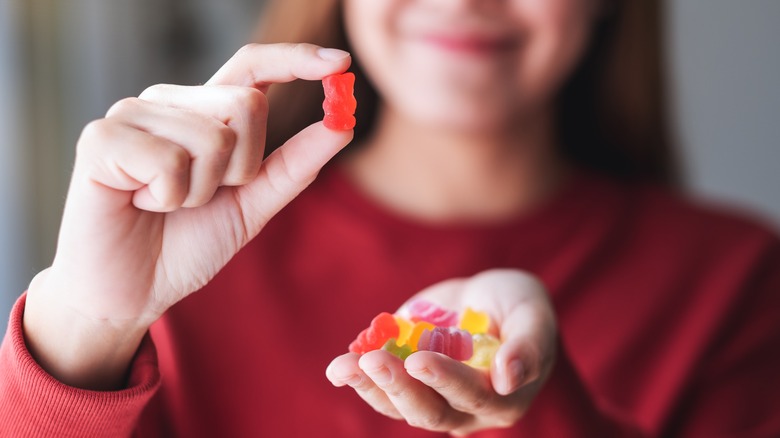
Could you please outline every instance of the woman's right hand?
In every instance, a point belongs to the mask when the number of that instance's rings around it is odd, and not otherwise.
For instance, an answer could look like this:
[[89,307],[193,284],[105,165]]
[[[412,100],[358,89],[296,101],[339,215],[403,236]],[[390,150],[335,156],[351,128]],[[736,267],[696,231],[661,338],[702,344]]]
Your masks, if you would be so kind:
[[347,70],[350,60],[347,53],[306,44],[246,45],[203,86],[156,85],[136,97],[115,103],[104,118],[90,123],[81,134],[54,263],[35,278],[28,291],[23,325],[29,350],[45,370],[66,384],[93,389],[120,388],[127,367],[148,327],[176,302],[205,285],[260,230],[270,218],[306,187],[325,163],[352,139],[352,131],[332,131],[319,122],[301,131],[263,161],[267,110],[266,91],[271,84],[301,79],[315,80]]

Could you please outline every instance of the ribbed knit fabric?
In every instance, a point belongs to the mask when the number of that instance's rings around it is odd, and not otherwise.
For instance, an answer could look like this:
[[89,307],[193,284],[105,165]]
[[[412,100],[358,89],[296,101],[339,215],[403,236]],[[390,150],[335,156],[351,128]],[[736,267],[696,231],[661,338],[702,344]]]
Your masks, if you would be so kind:
[[120,437],[130,435],[134,429],[140,414],[160,383],[156,352],[149,336],[145,337],[133,362],[127,381],[127,390],[102,392],[85,390],[68,386],[56,380],[39,367],[26,348],[22,331],[22,320],[26,295],[21,295],[12,311],[7,332],[0,355],[0,437]]
[[133,433],[141,437],[316,437],[429,438],[447,435],[424,431],[376,413],[349,388],[334,388],[324,376],[326,367],[380,311],[393,311],[418,290],[444,279],[469,276],[490,268],[517,268],[537,275],[547,287],[559,321],[559,357],[553,373],[520,422],[508,429],[492,430],[475,435],[481,438],[538,437],[780,437],[780,393],[776,384],[780,361],[780,240],[768,228],[729,212],[699,205],[658,188],[628,185],[587,174],[577,174],[551,201],[520,217],[494,224],[425,224],[387,210],[364,195],[337,167],[324,170],[312,186],[281,212],[206,287],[172,307],[150,330],[155,347],[146,339],[132,366],[127,389],[115,392],[84,391],[60,384],[37,366],[25,349],[22,332],[23,296],[16,305],[0,354],[0,436],[121,436]]

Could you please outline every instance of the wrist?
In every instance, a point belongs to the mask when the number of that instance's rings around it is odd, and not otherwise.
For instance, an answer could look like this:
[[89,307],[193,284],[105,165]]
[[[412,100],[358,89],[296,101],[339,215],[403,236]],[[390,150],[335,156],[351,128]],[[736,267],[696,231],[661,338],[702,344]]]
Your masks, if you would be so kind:
[[44,271],[33,280],[28,291],[22,324],[26,346],[32,356],[45,371],[64,384],[85,389],[100,390],[120,389],[124,386],[128,368],[149,326],[133,320],[112,320],[105,318],[94,318],[79,312],[67,303],[67,294],[60,286],[52,289]]

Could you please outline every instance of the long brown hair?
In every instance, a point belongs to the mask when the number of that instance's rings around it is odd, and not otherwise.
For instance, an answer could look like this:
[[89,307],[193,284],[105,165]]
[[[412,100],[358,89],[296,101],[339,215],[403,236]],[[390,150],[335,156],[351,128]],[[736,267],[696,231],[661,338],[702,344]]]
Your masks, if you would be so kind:
[[[678,181],[678,163],[672,147],[667,113],[662,48],[662,5],[657,0],[614,0],[605,2],[608,6],[595,28],[588,51],[559,94],[557,127],[562,155],[574,164],[626,180],[652,181],[674,186]],[[351,50],[344,31],[340,0],[269,0],[255,40],[259,42],[308,42],[324,46]],[[321,106],[322,92],[320,83],[299,81],[273,87],[269,95],[271,105],[268,136],[269,149],[273,149],[306,126],[322,118]],[[355,91],[358,103],[355,143],[371,132],[379,97],[367,80],[356,58],[351,69],[357,76]]]

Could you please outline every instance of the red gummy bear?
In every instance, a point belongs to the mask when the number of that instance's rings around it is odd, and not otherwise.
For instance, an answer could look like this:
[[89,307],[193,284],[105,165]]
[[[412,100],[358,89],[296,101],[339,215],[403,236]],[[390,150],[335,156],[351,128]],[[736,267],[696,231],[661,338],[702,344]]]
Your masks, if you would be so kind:
[[390,313],[382,312],[373,319],[369,327],[361,332],[358,336],[349,346],[349,351],[356,353],[363,354],[369,351],[380,349],[388,339],[397,338],[399,333],[399,327],[394,317]]
[[355,75],[350,72],[333,75],[325,77],[322,81],[325,95],[325,99],[323,103],[323,108],[325,115],[323,121],[325,126],[330,129],[339,130],[349,130],[354,128],[356,124],[356,120],[354,116],[357,106],[357,102],[353,94],[355,79]]

